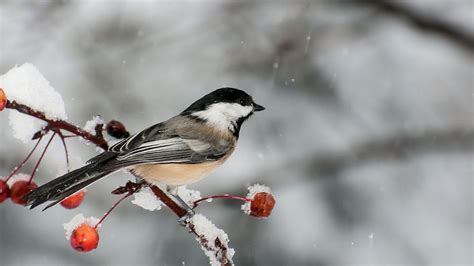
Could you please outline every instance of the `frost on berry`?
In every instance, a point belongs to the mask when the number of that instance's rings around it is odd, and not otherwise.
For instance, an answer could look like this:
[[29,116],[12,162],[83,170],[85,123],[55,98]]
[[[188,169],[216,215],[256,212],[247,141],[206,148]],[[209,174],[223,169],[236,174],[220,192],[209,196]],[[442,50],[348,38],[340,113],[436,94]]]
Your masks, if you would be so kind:
[[79,206],[82,202],[85,196],[86,192],[86,190],[82,190],[68,197],[62,201],[61,201],[60,205],[67,209],[73,209]]
[[12,176],[12,177],[8,179],[7,184],[10,188],[11,189],[14,183],[18,182],[19,181],[29,181],[30,177],[30,175],[21,173],[19,173]]
[[276,202],[273,196],[269,187],[262,185],[256,184],[248,188],[249,192],[247,198],[252,200],[242,205],[242,210],[248,215],[260,218],[265,218],[269,217],[273,209]]
[[0,179],[0,203],[1,203],[6,200],[6,199],[10,197],[10,189],[5,181]]
[[22,198],[25,195],[36,188],[37,188],[37,186],[32,180],[31,182],[27,181],[16,181],[11,188],[11,192],[10,196],[12,201],[17,204],[24,205],[27,203],[27,200]]
[[5,94],[2,88],[0,88],[0,111],[1,111],[5,108],[7,103],[7,99]]
[[70,241],[71,247],[80,252],[87,252],[96,249],[98,245],[99,240],[99,236],[97,230],[95,226],[100,220],[94,217],[85,218],[82,214],[78,214],[74,216],[70,222],[63,224],[63,226],[66,231],[66,238]]
[[67,223],[64,223],[63,226],[66,232],[65,233],[66,239],[69,240],[73,230],[83,223],[85,223],[91,226],[95,226],[99,221],[99,219],[94,217],[90,217],[86,218],[83,216],[84,215],[80,213],[76,215]]

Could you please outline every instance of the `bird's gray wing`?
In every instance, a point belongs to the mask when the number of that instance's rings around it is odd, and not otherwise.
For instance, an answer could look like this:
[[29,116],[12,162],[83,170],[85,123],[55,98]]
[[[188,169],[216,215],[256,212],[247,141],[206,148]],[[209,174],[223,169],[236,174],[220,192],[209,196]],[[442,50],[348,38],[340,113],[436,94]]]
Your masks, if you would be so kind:
[[[108,162],[114,159],[118,156],[126,153],[133,149],[139,147],[143,143],[150,140],[154,137],[158,136],[163,132],[164,123],[160,123],[152,126],[141,131],[122,140],[111,146],[110,146],[108,150],[92,158],[85,163],[90,164],[99,164]],[[161,137],[166,138],[166,134]]]
[[202,132],[196,132],[188,128],[192,128],[190,120],[185,120],[182,118],[175,118],[148,128],[121,141],[110,147],[108,151],[90,160],[92,162],[99,161],[102,157],[108,159],[113,157],[113,160],[108,160],[108,167],[115,168],[125,167],[138,164],[155,163],[199,163],[216,160],[225,155],[227,151],[231,148],[227,142],[217,141],[210,140],[202,137]]
[[116,157],[116,163],[124,165],[131,165],[149,163],[198,163],[211,160],[215,160],[214,156],[216,152],[215,148],[211,144],[204,141],[193,139],[185,139],[179,136],[175,136],[169,138],[150,141],[142,143],[141,145],[124,153],[123,153]]
[[152,126],[145,129],[115,144],[108,149],[109,152],[120,153],[118,154],[125,153],[138,147],[142,144],[148,141],[157,139],[158,138],[169,138],[168,134],[165,133],[166,129],[166,121]]

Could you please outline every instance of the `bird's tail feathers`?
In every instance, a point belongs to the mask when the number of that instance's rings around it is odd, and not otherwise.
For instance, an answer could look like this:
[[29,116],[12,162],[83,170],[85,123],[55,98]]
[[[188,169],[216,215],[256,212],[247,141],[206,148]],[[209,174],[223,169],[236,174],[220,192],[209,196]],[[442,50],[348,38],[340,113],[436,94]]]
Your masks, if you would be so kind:
[[96,164],[89,164],[70,172],[47,183],[28,193],[24,197],[27,201],[27,205],[31,209],[48,201],[55,201],[47,206],[42,210],[45,210],[57,204],[67,197],[73,194],[91,184],[113,172],[113,170],[102,170],[101,167]]

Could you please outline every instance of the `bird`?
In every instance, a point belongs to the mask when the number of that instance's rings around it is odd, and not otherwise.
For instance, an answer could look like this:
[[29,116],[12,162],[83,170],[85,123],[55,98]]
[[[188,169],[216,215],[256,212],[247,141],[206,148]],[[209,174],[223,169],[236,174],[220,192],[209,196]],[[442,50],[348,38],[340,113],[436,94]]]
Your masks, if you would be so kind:
[[[87,161],[85,165],[79,168],[54,179],[33,190],[24,196],[27,201],[26,205],[32,209],[44,203],[51,201],[43,210],[50,208],[75,193],[103,178],[123,169],[127,170],[137,178],[153,184],[165,184],[169,193],[177,197],[177,187],[197,182],[212,172],[224,163],[235,150],[242,124],[254,113],[265,110],[263,106],[256,103],[253,97],[242,90],[228,87],[224,87],[211,92],[200,98],[179,114],[167,120],[151,126],[116,143],[100,154]],[[185,203],[178,197],[179,203]]]

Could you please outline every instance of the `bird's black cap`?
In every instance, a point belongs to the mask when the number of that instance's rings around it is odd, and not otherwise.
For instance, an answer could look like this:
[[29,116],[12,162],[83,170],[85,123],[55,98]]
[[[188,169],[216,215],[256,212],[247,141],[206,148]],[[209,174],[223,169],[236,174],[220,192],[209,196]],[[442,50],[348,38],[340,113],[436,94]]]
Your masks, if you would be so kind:
[[266,109],[262,106],[254,103],[253,98],[244,91],[236,88],[225,87],[216,90],[204,96],[189,106],[182,114],[189,114],[193,112],[199,111],[206,110],[208,106],[217,103],[235,103],[239,104],[243,106],[253,106],[255,111],[260,111]]

